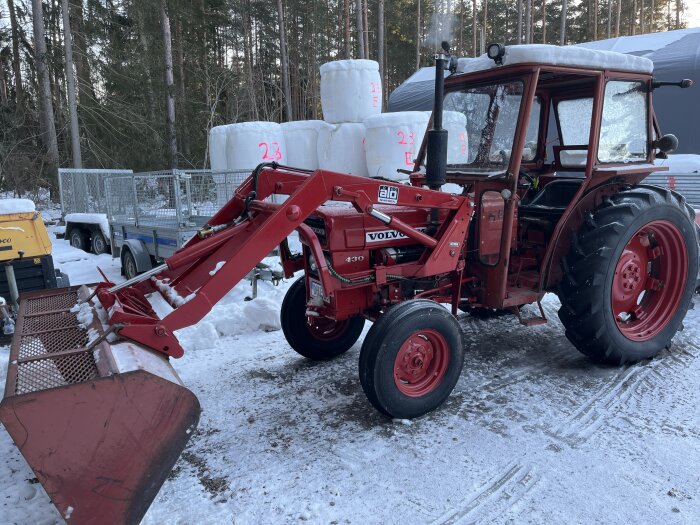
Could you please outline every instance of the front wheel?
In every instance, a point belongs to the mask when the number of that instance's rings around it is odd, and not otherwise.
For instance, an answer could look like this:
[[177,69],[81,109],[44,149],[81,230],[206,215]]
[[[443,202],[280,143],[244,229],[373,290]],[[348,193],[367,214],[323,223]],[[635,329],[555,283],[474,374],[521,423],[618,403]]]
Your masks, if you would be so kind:
[[423,415],[440,406],[452,392],[460,376],[464,357],[462,337],[458,322],[445,308],[430,300],[411,300],[393,306],[375,322],[366,337],[360,353],[359,372],[361,385],[367,397],[374,407],[384,414],[394,418],[409,419]]
[[605,205],[594,212],[590,219],[574,237],[570,254],[562,261],[564,274],[559,293],[562,304],[559,315],[570,341],[582,352],[598,362],[617,364],[651,358],[670,344],[689,308],[694,289],[698,262],[698,243],[696,231],[682,196],[669,190],[650,186],[641,186],[616,195]]
[[70,245],[75,248],[85,251],[87,251],[87,236],[83,230],[79,228],[72,228],[69,238]]
[[321,317],[307,318],[306,313],[306,287],[305,278],[301,277],[288,290],[283,301],[281,309],[281,326],[286,339],[294,351],[307,358],[316,361],[328,360],[344,353],[353,346],[361,334],[365,323],[365,319],[357,316],[341,321]]
[[108,249],[108,245],[104,236],[101,232],[95,231],[92,235],[91,247],[94,254],[98,255],[106,253]]
[[122,263],[123,275],[127,280],[131,280],[139,274],[136,262],[134,256],[130,250],[125,250],[122,259]]

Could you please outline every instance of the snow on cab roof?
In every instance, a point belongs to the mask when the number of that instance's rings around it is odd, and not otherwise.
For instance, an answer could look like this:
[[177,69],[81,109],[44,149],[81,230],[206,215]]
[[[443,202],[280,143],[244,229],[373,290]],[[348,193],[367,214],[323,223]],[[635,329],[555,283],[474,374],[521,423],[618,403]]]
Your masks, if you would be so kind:
[[[653,70],[653,62],[646,58],[610,51],[596,50],[570,46],[560,46],[540,44],[506,46],[502,65],[511,65],[521,63],[534,63],[558,66],[581,67],[593,69],[623,71],[650,74]],[[490,69],[496,67],[496,63],[484,54],[476,58],[459,58],[457,71],[461,73],[468,73]]]
[[28,199],[9,198],[5,199],[0,199],[0,215],[20,213],[32,213],[36,211],[34,202]]

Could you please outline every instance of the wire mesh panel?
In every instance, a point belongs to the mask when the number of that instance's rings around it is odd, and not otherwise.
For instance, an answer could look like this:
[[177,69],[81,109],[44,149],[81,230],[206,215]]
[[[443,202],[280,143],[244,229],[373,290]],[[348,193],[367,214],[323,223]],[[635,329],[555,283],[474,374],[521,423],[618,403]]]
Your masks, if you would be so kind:
[[218,211],[231,197],[236,188],[250,175],[250,171],[220,172],[213,173],[208,170],[173,170],[166,171],[139,173],[126,176],[112,176],[106,182],[107,206],[109,221],[120,224],[169,229],[188,228],[201,225]]
[[105,213],[107,192],[105,182],[108,177],[115,175],[123,175],[131,173],[131,170],[74,169],[61,168],[58,173],[59,179],[59,189],[61,205],[63,215],[71,213]]

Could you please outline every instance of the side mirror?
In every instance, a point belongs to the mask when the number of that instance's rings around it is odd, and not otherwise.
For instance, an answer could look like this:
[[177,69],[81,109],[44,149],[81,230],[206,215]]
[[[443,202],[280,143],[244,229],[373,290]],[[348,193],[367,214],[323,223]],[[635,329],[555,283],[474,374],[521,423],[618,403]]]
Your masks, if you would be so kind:
[[656,140],[653,146],[661,152],[665,154],[671,153],[677,149],[679,144],[678,138],[672,134],[667,134]]

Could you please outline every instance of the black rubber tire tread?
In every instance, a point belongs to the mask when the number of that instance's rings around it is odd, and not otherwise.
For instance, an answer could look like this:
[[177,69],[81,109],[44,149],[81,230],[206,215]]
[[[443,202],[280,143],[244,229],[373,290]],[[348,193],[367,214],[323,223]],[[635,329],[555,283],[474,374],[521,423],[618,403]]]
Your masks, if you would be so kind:
[[[88,252],[88,236],[85,231],[80,228],[74,227],[71,231],[69,238],[69,244],[76,248]],[[80,240],[80,246],[74,244],[74,239]]]
[[[698,233],[693,223],[695,213],[680,194],[664,188],[647,185],[640,185],[614,196],[592,213],[579,231],[573,234],[570,252],[561,262],[564,275],[559,286],[558,294],[562,305],[558,313],[566,331],[566,336],[576,348],[596,362],[618,365],[651,358],[663,349],[669,347],[690,306],[695,285],[695,269],[698,265]],[[645,341],[630,341],[617,328],[610,300],[611,295],[612,277],[618,260],[629,239],[645,224],[658,219],[668,220],[678,227],[685,239],[688,248],[689,274],[678,309],[667,325],[657,336]]]
[[[360,353],[359,366],[359,375],[361,386],[371,404],[380,412],[392,418],[411,419],[425,414],[440,406],[451,394],[460,376],[464,358],[464,348],[461,329],[455,317],[446,309],[433,301],[424,299],[403,302],[393,306],[377,319],[366,336]],[[403,395],[394,384],[393,373],[393,366],[396,354],[406,338],[418,328],[437,328],[447,340],[450,348],[450,361],[443,380],[437,389],[422,397],[414,398]]]
[[[99,231],[93,231],[91,241],[91,252],[97,255],[103,254],[108,252],[109,247],[103,234]],[[99,247],[99,243],[100,239],[102,244],[103,249],[100,251],[98,251]]]
[[[123,275],[127,280],[131,279],[135,277],[139,274],[137,267],[136,262],[131,250],[124,250],[121,258],[122,262]],[[127,268],[127,258],[130,259],[136,272],[135,275],[128,275]]]
[[365,321],[364,317],[356,316],[351,318],[347,329],[336,340],[322,341],[314,338],[309,332],[305,314],[306,310],[306,287],[305,278],[301,276],[288,290],[283,301],[280,315],[282,330],[287,341],[294,351],[307,358],[316,361],[325,361],[341,355],[350,349],[359,338],[364,327]]

